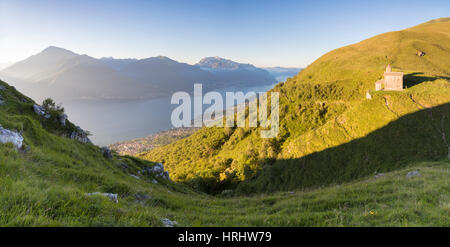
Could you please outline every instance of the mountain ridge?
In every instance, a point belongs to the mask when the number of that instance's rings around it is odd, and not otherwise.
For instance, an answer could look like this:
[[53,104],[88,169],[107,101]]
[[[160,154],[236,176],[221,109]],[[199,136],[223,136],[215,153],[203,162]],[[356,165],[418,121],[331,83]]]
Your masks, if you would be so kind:
[[[142,59],[126,59],[102,58],[98,59],[85,55],[78,54],[63,48],[51,46],[41,52],[14,64],[0,71],[2,77],[11,81],[32,97],[40,100],[50,96],[55,97],[59,102],[74,98],[127,99],[145,99],[166,96],[176,91],[193,91],[193,83],[203,83],[206,90],[213,90],[237,85],[243,87],[254,85],[272,84],[276,82],[275,78],[263,70],[255,69],[251,71],[247,69],[238,72],[234,71],[217,73],[213,71],[205,70],[197,66],[179,62],[164,56],[151,57]],[[77,85],[84,85],[78,88]]]
[[[354,57],[346,61],[345,53],[331,53],[331,57],[344,55],[343,61],[317,60],[317,64],[341,67],[335,81],[321,81],[330,77],[327,72],[310,68],[295,77],[277,85],[273,90],[283,93],[280,98],[283,119],[280,138],[259,142],[257,130],[240,128],[234,129],[204,128],[189,137],[160,149],[166,153],[173,152],[183,157],[167,157],[164,166],[129,156],[122,156],[74,137],[71,132],[77,129],[71,121],[61,121],[61,110],[50,105],[39,107],[34,101],[0,80],[0,196],[0,226],[123,226],[191,226],[257,226],[449,226],[450,219],[449,162],[447,150],[450,127],[449,79],[446,72],[440,74],[439,55],[448,60],[448,55],[440,50],[428,49],[430,44],[448,45],[448,39],[421,39],[421,46],[406,47],[406,64],[396,63],[393,69],[416,69],[405,73],[406,90],[400,92],[370,91],[371,99],[362,98],[359,91],[353,94],[344,87],[359,85],[362,93],[379,76],[378,72],[366,73],[370,78],[358,77],[360,68],[349,65],[351,71],[346,71],[346,63],[353,61]],[[152,171],[168,168],[176,179],[194,174],[191,184],[195,189],[171,181]],[[407,64],[416,59],[414,50],[418,48],[422,49],[436,66],[425,63],[424,70]],[[375,70],[382,72],[384,64],[363,51]],[[175,170],[171,163],[177,159],[184,161],[180,165],[198,170]],[[252,169],[258,156],[267,164],[261,169]],[[248,178],[232,191],[234,179]],[[20,138],[20,143],[11,141],[11,133]],[[181,142],[190,149],[178,149]],[[217,196],[200,193],[196,190],[206,191]],[[348,79],[349,75],[356,76],[355,81]],[[200,159],[212,157],[206,163]],[[43,116],[39,110],[49,111]],[[362,65],[366,66],[365,60],[361,58]],[[304,145],[298,149],[292,145]],[[223,179],[218,185],[216,178]]]

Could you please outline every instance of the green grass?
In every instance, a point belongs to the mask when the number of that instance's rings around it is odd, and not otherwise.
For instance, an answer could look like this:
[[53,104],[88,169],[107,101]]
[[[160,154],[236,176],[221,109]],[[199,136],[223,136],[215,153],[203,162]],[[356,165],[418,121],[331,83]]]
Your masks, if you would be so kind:
[[[224,189],[236,189],[244,193],[283,190],[323,185],[335,182],[344,182],[370,174],[377,170],[389,171],[398,168],[411,161],[434,160],[447,156],[450,133],[449,108],[450,96],[450,24],[448,18],[399,31],[382,34],[355,44],[334,50],[324,55],[294,77],[277,85],[272,91],[280,92],[280,133],[277,138],[266,140],[259,138],[260,128],[240,128],[234,129],[204,128],[188,138],[138,155],[147,160],[164,162],[174,179],[209,193],[219,193]],[[388,62],[395,71],[404,71],[407,89],[401,92],[373,92],[375,81],[381,78]],[[374,98],[368,101],[364,94],[369,90]],[[324,178],[334,172],[330,168],[340,171],[332,178]],[[417,50],[423,51],[427,54],[422,57],[416,55]],[[338,153],[330,150],[341,145]],[[442,139],[442,133],[446,134],[446,144]]]
[[[25,147],[19,151],[10,144],[0,144],[0,226],[162,226],[161,218],[168,218],[177,221],[179,226],[450,226],[450,165],[447,156],[450,133],[449,109],[450,91],[448,76],[449,23],[441,21],[422,25],[397,33],[381,35],[358,44],[333,51],[321,58],[294,78],[273,89],[281,93],[281,133],[277,139],[265,140],[259,139],[259,129],[237,129],[203,128],[189,137],[163,147],[158,148],[143,156],[151,161],[115,154],[111,160],[104,157],[99,147],[66,138],[76,126],[69,122],[66,127],[60,126],[53,115],[48,121],[33,112],[33,101],[0,80],[6,90],[0,90],[0,94],[6,103],[0,106],[0,123],[3,127],[21,132],[25,139]],[[375,92],[371,100],[364,99],[365,91],[371,88],[384,67],[383,59],[386,49],[390,55],[395,69],[405,71],[408,76],[408,89],[401,92]],[[171,183],[151,176],[131,177],[145,166],[151,166],[162,160],[174,179],[184,183]],[[101,196],[86,196],[92,192],[116,193],[120,196],[117,204]],[[424,50],[427,55],[421,58],[410,56],[411,48]],[[407,178],[406,173],[418,169],[422,176]],[[384,172],[385,176],[374,179],[374,172]],[[371,48],[379,43],[392,45]],[[396,41],[381,43],[377,39]]]

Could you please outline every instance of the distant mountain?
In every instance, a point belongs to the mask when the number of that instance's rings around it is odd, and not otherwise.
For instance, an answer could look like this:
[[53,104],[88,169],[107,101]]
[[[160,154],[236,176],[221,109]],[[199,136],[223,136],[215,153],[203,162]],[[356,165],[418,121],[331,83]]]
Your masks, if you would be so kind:
[[203,70],[208,71],[215,75],[218,81],[222,83],[227,83],[227,85],[233,85],[233,86],[245,84],[268,84],[277,82],[274,76],[273,76],[267,71],[263,69],[258,68],[250,64],[245,64],[234,62],[234,61],[222,58],[215,56],[217,57],[209,57],[203,58],[200,62],[195,65]]
[[257,68],[250,64],[243,64],[235,62],[231,60],[226,59],[219,57],[215,56],[217,57],[208,57],[201,59],[199,63],[195,64],[198,66],[205,69],[214,70],[229,70],[248,69],[253,70]]
[[[275,78],[266,71],[247,64],[240,64],[232,61],[219,58],[206,58],[196,65],[181,63],[163,56],[154,57],[143,59],[126,59],[102,58],[98,59],[85,55],[80,55],[66,49],[50,46],[41,52],[26,59],[10,66],[0,72],[2,78],[14,83],[17,87],[37,100],[41,100],[46,97],[51,97],[59,101],[63,101],[75,99],[142,99],[166,96],[176,91],[193,91],[193,83],[202,83],[206,91],[231,86],[239,86],[243,87],[276,82]],[[221,61],[221,66],[227,69],[221,69],[213,62]]]
[[65,49],[50,46],[41,52],[26,59],[22,61],[18,62],[7,68],[2,71],[2,74],[22,79],[26,79],[31,81],[36,82],[46,77],[48,77],[55,72],[61,70],[62,64],[67,61],[74,58],[78,57],[79,55]]
[[35,99],[39,101],[46,97],[52,97],[59,101],[71,99],[88,98],[102,98],[106,99],[117,98],[137,98],[147,96],[139,89],[140,85],[137,81],[122,75],[99,60],[86,55],[80,55],[64,49],[55,47],[49,47],[41,52],[15,64],[1,71],[1,76],[10,80],[19,88],[30,95]]
[[151,83],[156,84],[158,90],[172,92],[181,90],[186,91],[193,91],[193,83],[202,83],[205,89],[211,89],[209,90],[226,86],[225,84],[218,84],[221,80],[217,78],[212,74],[197,67],[185,63],[181,63],[164,56],[158,56],[135,61],[124,66],[121,71],[124,75],[134,78],[145,83]]
[[100,58],[100,61],[112,68],[118,71],[120,71],[126,66],[139,60],[137,59],[132,58],[124,59],[116,59],[112,57],[102,57],[104,58]]

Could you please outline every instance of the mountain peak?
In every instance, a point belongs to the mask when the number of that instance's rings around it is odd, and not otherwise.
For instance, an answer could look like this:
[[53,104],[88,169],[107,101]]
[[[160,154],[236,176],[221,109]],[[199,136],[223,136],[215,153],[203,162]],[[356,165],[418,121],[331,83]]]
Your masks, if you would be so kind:
[[73,52],[66,49],[54,46],[50,46],[46,48],[40,53],[42,54],[59,55],[73,55],[71,56],[77,55],[77,54]]
[[196,65],[201,67],[213,69],[236,69],[241,68],[245,64],[241,64],[228,59],[222,58],[218,56],[214,56],[216,57],[206,57],[200,60]]

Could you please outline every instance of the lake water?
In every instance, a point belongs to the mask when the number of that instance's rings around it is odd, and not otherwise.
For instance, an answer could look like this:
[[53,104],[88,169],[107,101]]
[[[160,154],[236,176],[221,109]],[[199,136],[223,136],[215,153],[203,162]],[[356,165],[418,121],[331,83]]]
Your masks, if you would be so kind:
[[[165,97],[156,99],[141,101],[120,101],[106,100],[74,101],[64,102],[63,104],[70,121],[89,131],[93,134],[90,139],[97,145],[106,145],[121,141],[144,137],[152,134],[172,128],[171,117],[172,112],[178,105],[171,105],[171,97]],[[225,100],[225,92],[236,92],[241,91],[245,93],[250,92],[265,92],[274,87],[276,84],[242,88],[228,88],[217,90]],[[226,102],[226,108],[231,107],[230,102]],[[203,91],[203,96],[207,93]],[[193,97],[191,101],[193,105]],[[239,104],[244,102],[236,102]],[[207,104],[204,108],[208,107]]]

